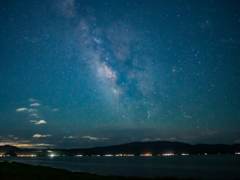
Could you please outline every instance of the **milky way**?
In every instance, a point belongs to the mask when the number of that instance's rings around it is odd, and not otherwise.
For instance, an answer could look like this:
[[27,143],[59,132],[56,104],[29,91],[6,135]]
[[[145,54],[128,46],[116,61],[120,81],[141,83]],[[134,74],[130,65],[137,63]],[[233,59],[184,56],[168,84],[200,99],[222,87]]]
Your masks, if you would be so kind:
[[239,53],[240,39],[239,32],[238,1],[228,3],[223,1],[203,3],[185,2],[178,1],[174,4],[164,1],[93,1],[55,0],[57,1],[25,2],[15,1],[11,3],[0,1],[3,10],[0,15],[1,21],[1,80],[0,145],[9,144],[21,147],[89,147],[110,145],[136,141],[154,141],[159,140],[178,141],[190,143],[240,143],[239,98]]

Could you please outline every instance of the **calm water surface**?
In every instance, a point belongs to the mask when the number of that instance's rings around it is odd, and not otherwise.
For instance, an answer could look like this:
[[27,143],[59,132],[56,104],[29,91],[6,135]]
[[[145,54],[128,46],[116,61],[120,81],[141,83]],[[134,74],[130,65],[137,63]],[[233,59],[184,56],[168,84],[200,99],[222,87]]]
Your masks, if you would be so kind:
[[86,172],[103,175],[118,175],[127,176],[150,177],[174,176],[180,178],[186,178],[190,177],[198,179],[236,179],[240,179],[240,155],[210,155],[206,156],[202,155],[191,155],[189,156],[177,156],[165,157],[161,156],[145,157],[76,157],[36,157],[32,158],[12,157],[7,158],[7,159],[18,162],[34,165],[50,166],[52,167],[66,169],[71,171]]

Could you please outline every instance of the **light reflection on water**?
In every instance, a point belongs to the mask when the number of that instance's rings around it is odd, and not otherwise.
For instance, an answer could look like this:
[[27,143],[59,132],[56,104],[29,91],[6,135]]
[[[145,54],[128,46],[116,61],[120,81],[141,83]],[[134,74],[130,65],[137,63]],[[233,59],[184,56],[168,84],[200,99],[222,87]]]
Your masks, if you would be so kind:
[[95,174],[108,175],[136,176],[143,177],[150,177],[173,176],[180,178],[186,178],[190,177],[198,179],[233,179],[240,178],[239,170],[240,168],[240,155],[209,155],[207,156],[191,155],[189,156],[175,156],[165,157],[161,156],[143,157],[74,157],[35,157],[31,158],[15,157],[8,157],[8,159],[13,161],[35,165],[51,166],[56,168],[67,169],[71,171],[86,172]]

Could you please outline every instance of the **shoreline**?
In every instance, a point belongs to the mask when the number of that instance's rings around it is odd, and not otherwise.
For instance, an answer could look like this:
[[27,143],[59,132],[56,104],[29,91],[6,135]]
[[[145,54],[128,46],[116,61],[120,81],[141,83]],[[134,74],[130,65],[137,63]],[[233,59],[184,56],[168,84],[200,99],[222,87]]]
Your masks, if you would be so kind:
[[[123,180],[121,179],[128,180],[154,180],[151,178],[134,177],[116,176],[112,176],[98,175],[89,173],[79,172],[73,172],[65,169],[61,169],[53,168],[49,166],[31,165],[17,162],[7,161],[0,159],[0,170],[1,178],[10,180],[37,179],[82,179],[80,180],[87,179],[91,179],[108,180],[112,179],[117,180]],[[181,180],[175,177],[157,177],[156,180]],[[188,180],[193,180],[192,178],[188,178]]]

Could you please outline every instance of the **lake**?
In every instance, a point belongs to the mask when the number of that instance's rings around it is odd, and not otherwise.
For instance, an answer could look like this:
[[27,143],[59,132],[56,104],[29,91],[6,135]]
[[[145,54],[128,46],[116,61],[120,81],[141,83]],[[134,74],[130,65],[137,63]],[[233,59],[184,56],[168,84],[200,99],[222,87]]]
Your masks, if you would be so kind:
[[191,155],[187,156],[171,156],[167,157],[163,156],[141,157],[136,156],[132,157],[31,157],[12,157],[4,158],[12,161],[34,165],[50,166],[56,168],[60,168],[70,170],[70,171],[87,172],[94,174],[105,175],[137,176],[140,177],[150,177],[152,178],[166,176],[174,176],[180,178],[188,178],[190,177],[198,179],[206,179],[210,180],[214,179],[218,180],[222,179],[233,179],[240,178],[240,155]]

